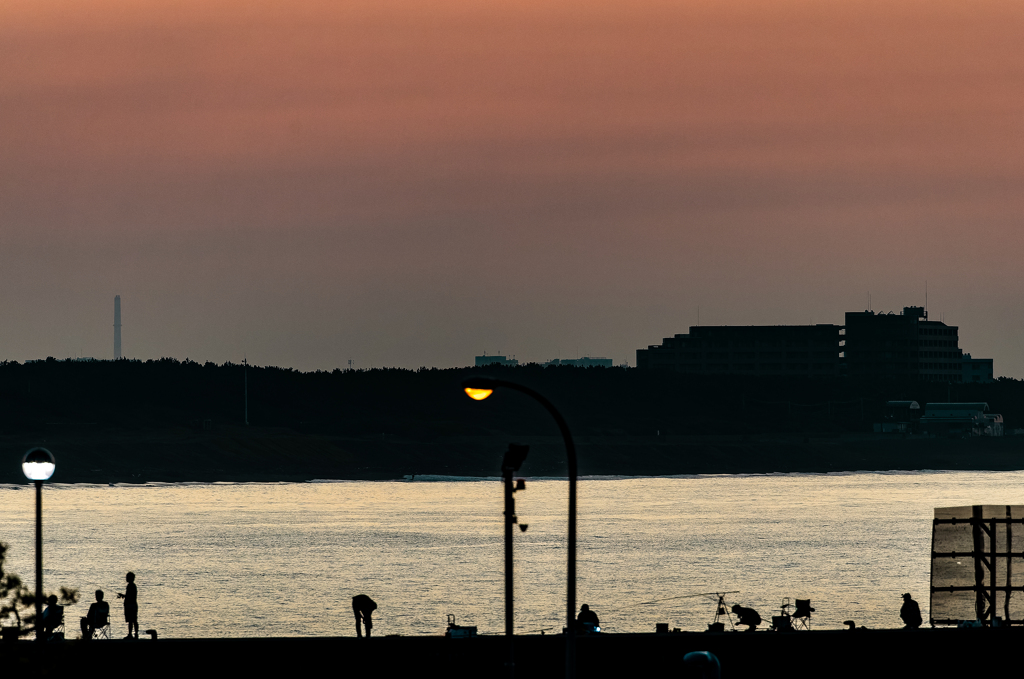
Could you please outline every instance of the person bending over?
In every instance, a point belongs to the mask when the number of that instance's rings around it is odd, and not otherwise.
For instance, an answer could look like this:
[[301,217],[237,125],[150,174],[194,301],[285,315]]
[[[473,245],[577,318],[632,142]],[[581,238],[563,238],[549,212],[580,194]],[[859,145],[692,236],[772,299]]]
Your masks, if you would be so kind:
[[364,594],[353,596],[352,605],[355,618],[357,637],[362,637],[361,623],[365,625],[366,637],[370,638],[373,625],[372,620],[372,612],[377,609],[377,605],[371,598]]
[[755,609],[740,606],[737,604],[732,606],[732,612],[737,615],[739,625],[747,625],[749,632],[753,632],[762,621],[760,616]]

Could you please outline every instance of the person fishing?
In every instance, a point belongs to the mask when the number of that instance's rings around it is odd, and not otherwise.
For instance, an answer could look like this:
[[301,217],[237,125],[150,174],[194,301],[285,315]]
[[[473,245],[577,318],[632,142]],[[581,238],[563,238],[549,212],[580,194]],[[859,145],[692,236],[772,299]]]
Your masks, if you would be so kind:
[[592,625],[596,628],[601,627],[601,621],[597,620],[597,615],[585,602],[580,608],[580,613],[577,617],[577,622],[582,630],[584,625]]
[[128,625],[128,635],[124,638],[127,640],[138,640],[138,603],[137,599],[138,593],[137,587],[135,584],[135,574],[129,571],[126,575],[127,584],[125,593],[118,593],[117,598],[124,599],[124,608],[125,620]]
[[905,625],[905,629],[918,629],[921,625],[923,621],[919,606],[917,602],[913,600],[910,593],[903,593],[904,602],[900,610],[900,617]]
[[757,611],[751,608],[745,607],[735,604],[731,609],[733,613],[737,616],[739,625],[748,625],[748,632],[753,632],[762,621],[760,616]]
[[370,638],[373,625],[372,620],[372,612],[377,609],[377,604],[368,596],[364,594],[353,596],[352,604],[356,625],[357,637],[363,638],[361,623],[365,625],[366,637]]

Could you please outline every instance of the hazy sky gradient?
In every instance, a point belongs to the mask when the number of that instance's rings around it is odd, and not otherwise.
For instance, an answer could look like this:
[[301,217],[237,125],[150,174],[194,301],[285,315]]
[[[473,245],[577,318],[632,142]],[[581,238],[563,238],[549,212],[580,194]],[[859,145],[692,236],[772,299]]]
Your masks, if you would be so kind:
[[522,361],[595,354],[633,363],[636,350],[697,323],[726,324],[842,323],[848,309],[895,310],[923,302],[927,279],[932,316],[960,326],[963,349],[996,360],[996,373],[1024,378],[1020,260],[1024,251],[1024,5],[1016,0],[841,2],[837,0],[676,2],[242,1],[2,0],[0,21],[0,359],[112,355],[112,296],[122,295],[125,355],[257,362],[302,368],[467,365],[480,351],[513,353]]

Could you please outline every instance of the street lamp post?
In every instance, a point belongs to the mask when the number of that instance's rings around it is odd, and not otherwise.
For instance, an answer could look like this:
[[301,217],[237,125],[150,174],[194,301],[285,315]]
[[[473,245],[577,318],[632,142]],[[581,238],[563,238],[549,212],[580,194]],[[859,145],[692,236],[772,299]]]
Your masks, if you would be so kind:
[[42,622],[43,587],[42,552],[42,483],[51,477],[55,469],[55,459],[51,452],[43,448],[33,448],[27,452],[23,459],[22,468],[25,475],[29,480],[34,481],[36,490],[36,542],[35,546],[36,590],[35,602],[36,616],[36,640],[41,642],[45,640]]
[[550,401],[534,390],[513,382],[482,376],[476,376],[465,380],[462,385],[467,395],[474,400],[483,400],[489,397],[496,388],[507,388],[524,393],[539,402],[555,419],[564,440],[568,462],[569,497],[568,502],[568,536],[566,615],[566,679],[575,679],[576,643],[576,627],[575,623],[576,603],[576,554],[577,532],[576,527],[577,505],[577,461],[574,443],[567,424],[562,416]]
[[[501,466],[504,490],[504,538],[505,560],[505,632],[508,643],[508,675],[510,679],[514,678],[514,592],[513,525],[519,523],[516,515],[514,495],[515,491],[525,489],[525,484],[522,479],[513,488],[513,475],[520,468],[528,453],[529,446],[511,443],[505,455]],[[526,524],[520,524],[521,529],[525,530]]]

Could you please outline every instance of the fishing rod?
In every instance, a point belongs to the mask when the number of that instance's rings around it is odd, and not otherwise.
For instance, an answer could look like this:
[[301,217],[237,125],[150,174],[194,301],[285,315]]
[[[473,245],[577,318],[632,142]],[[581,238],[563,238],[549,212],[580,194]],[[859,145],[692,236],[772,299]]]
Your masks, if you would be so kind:
[[724,631],[724,623],[719,622],[723,615],[728,619],[730,626],[735,629],[731,614],[725,604],[725,596],[729,594],[736,594],[740,591],[728,591],[726,592],[713,592],[675,596],[643,603],[639,605],[648,605],[667,601],[671,601],[692,598],[705,597],[710,598],[715,601],[715,615],[712,624],[708,626],[710,631]]
[[695,594],[677,596],[645,602],[636,605],[648,605],[662,602],[689,598],[706,597],[714,597],[718,599],[724,599],[724,595],[736,593],[740,593],[740,591],[730,591],[726,592],[715,592]]

